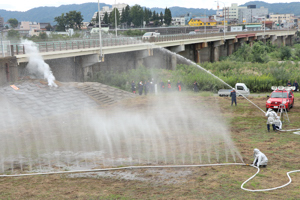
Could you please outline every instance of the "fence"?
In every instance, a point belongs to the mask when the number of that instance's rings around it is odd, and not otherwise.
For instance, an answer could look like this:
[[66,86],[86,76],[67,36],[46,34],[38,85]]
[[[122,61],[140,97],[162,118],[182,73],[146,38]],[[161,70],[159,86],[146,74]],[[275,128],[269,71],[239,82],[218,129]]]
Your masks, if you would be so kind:
[[11,56],[11,52],[10,41],[2,41],[2,40],[1,38],[0,47],[0,57],[4,57]]
[[[146,39],[141,37],[122,37],[102,38],[102,47],[115,46],[130,45],[139,44],[145,42],[162,42],[178,40],[198,39],[202,38],[211,37],[223,37],[223,33],[207,32],[206,33],[190,34],[163,35]],[[36,43],[40,52],[47,52],[60,51],[80,49],[91,48],[95,48],[100,46],[99,39],[84,39],[80,40],[55,41],[39,42]],[[14,43],[9,47],[5,46],[6,52],[10,51],[12,56],[16,55],[25,54],[26,50],[24,45],[20,43]],[[242,33],[240,32],[226,32],[226,36],[231,35],[237,35]],[[263,33],[263,31],[253,31],[251,32],[247,32],[247,34]],[[272,31],[266,31],[266,33]]]

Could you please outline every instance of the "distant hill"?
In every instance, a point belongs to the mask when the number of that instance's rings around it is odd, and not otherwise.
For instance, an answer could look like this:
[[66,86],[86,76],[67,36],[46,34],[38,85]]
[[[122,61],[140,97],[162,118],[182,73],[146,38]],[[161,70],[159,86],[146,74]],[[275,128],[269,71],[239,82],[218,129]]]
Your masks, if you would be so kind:
[[[186,15],[188,13],[192,13],[192,16],[197,17],[195,16],[207,15],[211,15],[216,14],[216,10],[214,10],[210,9],[210,10],[202,8],[192,8],[174,7],[170,7],[169,10],[170,8],[173,17],[177,17]],[[160,12],[164,13],[165,8],[159,8],[155,7],[150,9],[152,10],[150,11],[154,11],[160,13]]]
[[240,6],[245,6],[253,4],[256,5],[257,8],[259,8],[262,6],[269,9],[269,13],[272,13],[277,14],[275,13],[284,14],[291,14],[300,15],[300,2],[282,3],[267,3],[263,1],[251,1]]
[[[25,12],[13,11],[7,11],[0,8],[0,16],[4,18],[4,21],[6,21],[10,18],[15,18],[19,21],[46,22],[50,22],[53,26],[54,22],[54,18],[61,15],[62,13],[66,13],[73,10],[80,11],[82,14],[85,22],[89,22],[94,14],[98,9],[98,3],[85,3],[83,4],[78,4],[62,5],[58,7],[39,7],[31,9]],[[272,4],[261,1],[250,1],[243,5],[256,4],[258,8],[262,6],[268,8],[270,13],[279,13],[286,14],[293,13],[296,15],[300,15],[300,2],[286,3],[272,3]],[[200,9],[194,8],[174,7],[170,7],[171,12],[173,17],[183,16],[188,13],[192,13],[192,16],[211,15],[216,13],[216,10],[199,8]],[[162,12],[164,13],[165,8],[151,8],[151,10],[159,13]],[[108,4],[100,3],[100,7],[107,6],[112,7]]]
[[[78,4],[62,5],[58,7],[39,7],[31,9],[25,12],[13,11],[8,11],[1,9],[0,10],[0,16],[4,18],[4,22],[11,18],[15,18],[19,21],[43,22],[50,22],[51,24],[55,24],[53,20],[54,20],[55,17],[59,16],[63,13],[67,13],[70,11],[77,10],[75,11],[80,11],[83,16],[85,22],[90,22],[93,15],[98,9],[98,4],[96,3],[85,3],[83,4]],[[111,8],[111,5],[100,3],[100,7],[106,6],[110,6]]]

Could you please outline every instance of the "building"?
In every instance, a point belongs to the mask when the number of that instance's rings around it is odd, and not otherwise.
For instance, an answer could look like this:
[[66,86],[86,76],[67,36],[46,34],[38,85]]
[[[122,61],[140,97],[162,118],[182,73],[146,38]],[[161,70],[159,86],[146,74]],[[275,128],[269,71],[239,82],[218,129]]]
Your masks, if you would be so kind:
[[209,18],[192,18],[188,23],[189,26],[217,26],[217,21],[214,19],[213,18],[211,15]]
[[172,17],[172,21],[171,22],[172,26],[184,26],[185,24],[185,17]]
[[[123,3],[119,3],[117,4],[113,4],[111,9],[109,6],[106,6],[102,7],[101,11],[100,9],[100,18],[102,21],[106,12],[108,13],[106,14],[110,15],[111,12],[116,8],[117,8],[120,14],[121,17],[122,13],[122,10],[126,8],[129,5],[124,3]],[[97,15],[98,11],[96,11],[93,16],[92,19],[92,20],[96,20]]]
[[185,25],[189,24],[188,23],[192,18],[192,13],[188,13],[184,16],[185,20]]
[[49,23],[39,23],[40,25],[40,29],[44,31],[47,31],[47,27],[52,25]]
[[295,23],[295,18],[294,14],[270,14],[269,16],[269,20],[271,21],[277,26],[285,27],[290,28],[295,27],[294,21]]
[[257,9],[255,5],[248,5],[247,8],[239,8],[238,15],[238,22],[241,23],[256,23],[260,21],[257,19],[262,17],[262,16],[266,17],[268,14],[268,8],[261,7]]
[[14,30],[16,30],[21,34],[19,35],[27,37],[36,35],[37,36],[41,33],[39,32],[43,32],[43,30],[41,28],[40,23],[34,22],[25,21],[21,21],[20,23],[19,21],[18,27]]
[[248,7],[238,7],[238,4],[236,3],[232,3],[230,7],[223,7],[223,9],[222,10],[218,10],[216,13],[216,20],[219,21],[224,20],[224,18],[225,16],[225,20],[230,21],[230,22],[237,21],[238,19],[238,14],[240,9],[245,9]]
[[245,29],[249,31],[256,31],[263,30],[263,29],[262,25],[258,24],[256,25],[245,25]]

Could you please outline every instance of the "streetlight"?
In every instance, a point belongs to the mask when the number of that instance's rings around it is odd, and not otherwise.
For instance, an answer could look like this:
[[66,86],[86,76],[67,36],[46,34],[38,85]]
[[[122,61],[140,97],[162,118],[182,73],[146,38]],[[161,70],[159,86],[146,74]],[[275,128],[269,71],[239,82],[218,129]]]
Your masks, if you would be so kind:
[[264,16],[260,18],[264,19],[264,37],[262,38],[265,38],[265,34],[266,22],[266,17]]
[[102,55],[103,57],[102,52],[102,37],[101,39],[102,34],[101,25],[100,10],[100,5],[99,0],[98,1],[98,15],[99,29],[99,36],[100,50],[100,60],[99,58],[100,62],[102,59]]
[[2,35],[2,31],[0,32],[1,38],[1,43],[2,53],[2,57],[5,57],[4,50],[3,39]]
[[[224,27],[224,32],[223,30],[224,34],[224,43],[225,41],[225,24],[226,14],[226,10],[225,3],[220,1],[220,2],[224,4],[224,21],[223,19]],[[216,1],[215,1],[215,2],[219,3]]]
[[116,11],[117,11],[116,0],[115,1],[115,7],[116,5],[115,10],[115,28],[116,38],[117,36],[117,24]]

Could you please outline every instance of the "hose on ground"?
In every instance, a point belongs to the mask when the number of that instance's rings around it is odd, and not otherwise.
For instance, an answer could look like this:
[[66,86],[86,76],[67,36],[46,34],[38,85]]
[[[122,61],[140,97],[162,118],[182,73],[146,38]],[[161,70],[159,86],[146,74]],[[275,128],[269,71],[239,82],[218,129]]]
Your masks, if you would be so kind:
[[237,165],[244,166],[251,166],[257,169],[257,172],[252,176],[244,182],[242,183],[241,188],[242,189],[246,191],[255,192],[269,191],[279,189],[285,187],[290,184],[292,180],[289,174],[291,173],[300,172],[300,170],[296,170],[288,172],[287,173],[288,179],[289,177],[289,182],[283,185],[277,187],[265,189],[260,189],[254,190],[245,188],[244,185],[255,177],[260,171],[259,167],[257,167],[253,165],[248,165],[244,163],[224,163],[222,164],[213,164],[193,165],[180,165],[152,166],[133,166],[114,168],[95,169],[85,170],[81,170],[63,171],[53,172],[37,173],[25,174],[5,175],[0,175],[0,177],[20,177],[24,176],[45,175],[59,174],[76,173],[81,173],[94,172],[109,171],[122,170],[135,169],[156,168],[173,168],[194,167],[200,167],[221,166]]
[[264,189],[258,189],[254,190],[245,188],[244,187],[245,184],[252,179],[260,172],[260,168],[256,166],[252,165],[249,165],[255,168],[257,168],[257,172],[243,183],[241,186],[241,190],[242,189],[246,191],[253,192],[261,192],[274,190],[282,188],[288,186],[292,181],[292,180],[289,174],[291,173],[300,172],[300,170],[296,170],[287,172],[287,175],[289,179],[289,182],[283,185],[277,187]]

